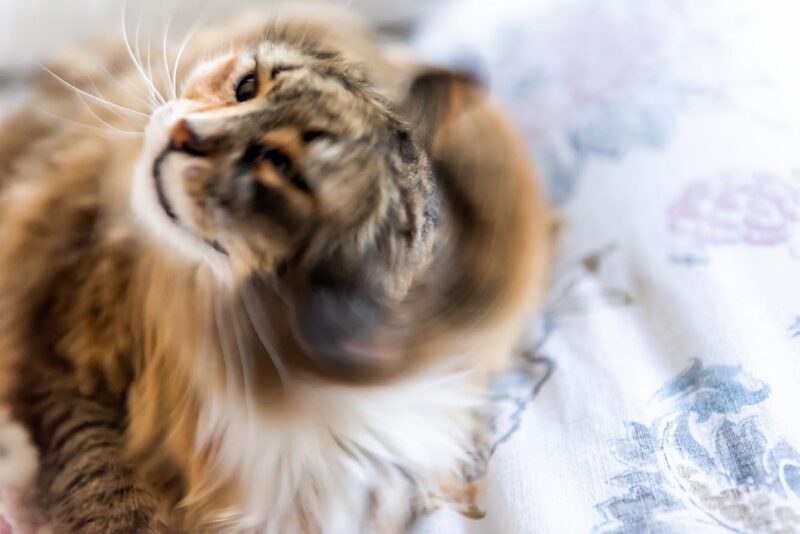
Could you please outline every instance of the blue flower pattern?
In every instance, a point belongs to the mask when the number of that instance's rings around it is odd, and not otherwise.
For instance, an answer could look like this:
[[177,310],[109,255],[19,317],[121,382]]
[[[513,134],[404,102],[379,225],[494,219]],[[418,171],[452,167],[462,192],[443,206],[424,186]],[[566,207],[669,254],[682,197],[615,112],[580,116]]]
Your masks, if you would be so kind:
[[664,406],[664,414],[650,423],[628,422],[623,436],[611,441],[611,454],[626,468],[606,482],[617,490],[614,496],[597,504],[596,508],[603,519],[594,532],[619,533],[716,532],[795,532],[800,528],[800,453],[784,438],[774,438],[760,405],[770,397],[770,386],[751,379],[740,366],[720,365],[705,366],[701,360],[695,359],[688,368],[657,391],[654,400]]
[[[567,315],[586,313],[595,308],[626,306],[632,304],[632,298],[626,290],[606,285],[599,281],[599,272],[609,258],[618,249],[614,243],[587,253],[576,260],[553,285],[549,298],[540,318],[533,324],[525,351],[521,351],[518,362],[511,370],[496,377],[493,384],[494,422],[495,438],[490,448],[489,457],[504,443],[508,441],[520,428],[525,412],[556,370],[556,363],[547,354],[547,345],[557,330],[559,320]],[[581,286],[589,281],[595,281],[588,289]]]

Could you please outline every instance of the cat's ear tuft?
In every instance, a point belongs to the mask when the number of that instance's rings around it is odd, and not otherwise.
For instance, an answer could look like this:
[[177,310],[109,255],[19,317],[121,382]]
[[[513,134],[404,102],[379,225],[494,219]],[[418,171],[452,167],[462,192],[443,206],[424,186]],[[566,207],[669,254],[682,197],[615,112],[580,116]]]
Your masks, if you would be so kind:
[[476,102],[483,89],[477,78],[468,73],[440,68],[430,68],[417,73],[409,85],[406,97],[401,107],[401,114],[416,133],[416,137],[428,150],[435,141],[438,132],[442,131],[451,123],[456,120]]

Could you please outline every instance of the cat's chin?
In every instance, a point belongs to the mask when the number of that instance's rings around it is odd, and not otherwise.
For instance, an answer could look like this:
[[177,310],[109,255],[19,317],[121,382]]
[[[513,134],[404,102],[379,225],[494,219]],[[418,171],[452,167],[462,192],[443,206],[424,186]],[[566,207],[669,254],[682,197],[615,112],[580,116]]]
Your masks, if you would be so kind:
[[131,187],[130,199],[132,212],[141,230],[161,253],[174,256],[194,266],[206,265],[222,284],[231,285],[234,280],[233,270],[226,251],[215,241],[205,240],[180,223],[172,204],[163,187],[159,187],[158,178],[154,173],[155,163],[169,142],[168,133],[182,114],[180,103],[169,103],[154,111],[146,130],[144,146],[135,166]]

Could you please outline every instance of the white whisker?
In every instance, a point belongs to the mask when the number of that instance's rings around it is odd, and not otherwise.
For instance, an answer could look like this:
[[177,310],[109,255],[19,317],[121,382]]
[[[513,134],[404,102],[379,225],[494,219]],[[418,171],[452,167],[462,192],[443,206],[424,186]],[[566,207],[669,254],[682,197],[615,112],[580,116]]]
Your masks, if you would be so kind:
[[163,68],[167,90],[172,100],[177,99],[176,89],[170,73],[167,46],[169,33],[171,25],[177,13],[177,7],[167,19],[163,32],[162,44]]
[[[151,48],[152,40],[150,37],[150,32],[146,27],[142,35],[145,40],[147,47],[146,53],[147,63],[146,80],[154,93],[154,95],[159,103],[163,105],[166,101],[153,80],[152,72],[151,53]],[[144,67],[144,63],[142,61],[142,56],[139,48],[140,42],[140,31],[147,6],[147,2],[142,2],[142,6],[137,23],[135,39],[136,40],[135,49],[141,65]]]
[[[122,113],[112,108],[109,108],[109,111],[117,117],[123,120],[129,124],[139,128],[143,127],[146,122],[137,122],[132,119],[127,117]],[[104,97],[94,81],[95,80],[91,80],[92,87],[97,95],[101,97]]]
[[109,131],[108,129],[88,124],[61,116],[39,107],[33,107],[36,111],[50,117],[64,122],[74,126],[85,128],[94,132],[101,133],[108,136],[115,135],[140,136],[143,132],[136,132],[113,129],[117,131]]
[[144,14],[144,4],[141,5],[137,19],[135,29],[133,47],[134,54],[136,58],[135,62],[137,66],[141,66],[142,76],[145,83],[147,85],[151,100],[152,100],[155,106],[158,103],[155,97],[155,88],[151,85],[144,69],[144,64],[142,60],[142,56],[140,50],[140,33],[141,25]]
[[[145,63],[143,59],[143,54],[140,48],[142,35],[141,31],[144,18],[145,11],[147,7],[146,2],[143,1],[140,9],[136,24],[134,40],[134,49],[138,62],[141,66],[145,77],[145,81],[151,89],[154,97],[158,103],[163,103],[158,90],[152,82],[152,73],[145,70]],[[149,40],[145,36],[148,46],[148,63],[149,61]]]
[[121,129],[114,126],[98,115],[88,102],[83,101],[83,103],[86,108],[93,117],[109,129],[117,133],[126,135],[130,134],[141,133],[136,131],[126,130]]
[[208,7],[206,6],[198,15],[196,19],[189,28],[186,35],[179,48],[176,56],[172,71],[172,75],[173,89],[176,94],[178,91],[178,78],[177,76],[180,63],[182,56],[191,39],[197,31],[198,27],[202,24],[205,13]]
[[[152,41],[149,37],[146,37],[147,51],[147,75],[151,85],[156,88],[154,81],[153,82],[152,60],[151,55]],[[165,100],[158,90],[156,89],[160,100],[164,104]]]
[[[156,96],[157,91],[152,82],[147,77],[141,64],[134,52],[131,46],[127,30],[127,20],[126,20],[128,0],[125,0],[123,5],[122,24],[123,39],[129,56],[135,66],[137,71],[142,79],[148,87],[153,105],[157,105]],[[137,30],[137,40],[138,38],[138,28]],[[137,51],[138,49],[138,41],[137,43]]]
[[115,85],[125,91],[129,96],[133,98],[139,103],[143,105],[145,109],[149,111],[152,106],[152,102],[147,100],[140,91],[135,91],[130,86],[119,79],[117,74],[111,72],[107,66],[101,61],[100,66],[108,76],[109,79],[114,82]]
[[132,114],[146,118],[150,117],[149,115],[106,100],[90,93],[66,81],[57,74],[47,67],[41,64],[41,67],[66,87],[80,95],[84,96],[103,105],[117,109],[123,112]]

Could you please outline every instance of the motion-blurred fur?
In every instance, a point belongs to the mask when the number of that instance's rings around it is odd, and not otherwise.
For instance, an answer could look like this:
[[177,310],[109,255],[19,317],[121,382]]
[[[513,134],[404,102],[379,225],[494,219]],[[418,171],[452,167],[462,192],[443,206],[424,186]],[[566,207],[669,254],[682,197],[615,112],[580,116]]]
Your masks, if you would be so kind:
[[[104,132],[102,121],[119,125],[119,109],[94,106],[91,114],[56,80],[43,80],[37,103],[71,123],[29,110],[6,124],[0,139],[0,392],[30,431],[42,457],[37,487],[58,532],[210,531],[275,532],[403,532],[417,515],[448,502],[470,512],[472,490],[460,476],[476,444],[488,431],[485,398],[490,373],[506,366],[520,328],[537,298],[551,252],[551,221],[517,135],[472,80],[388,54],[359,22],[337,14],[337,23],[301,16],[244,19],[204,31],[193,40],[183,64],[198,64],[178,98],[154,111],[144,138]],[[117,103],[130,102],[127,88],[68,59],[52,66],[55,74],[90,92],[97,87]],[[134,81],[123,52],[104,45],[99,61]],[[236,84],[252,71],[258,76],[257,96],[237,103]],[[198,58],[234,38],[233,48],[207,63]]]

